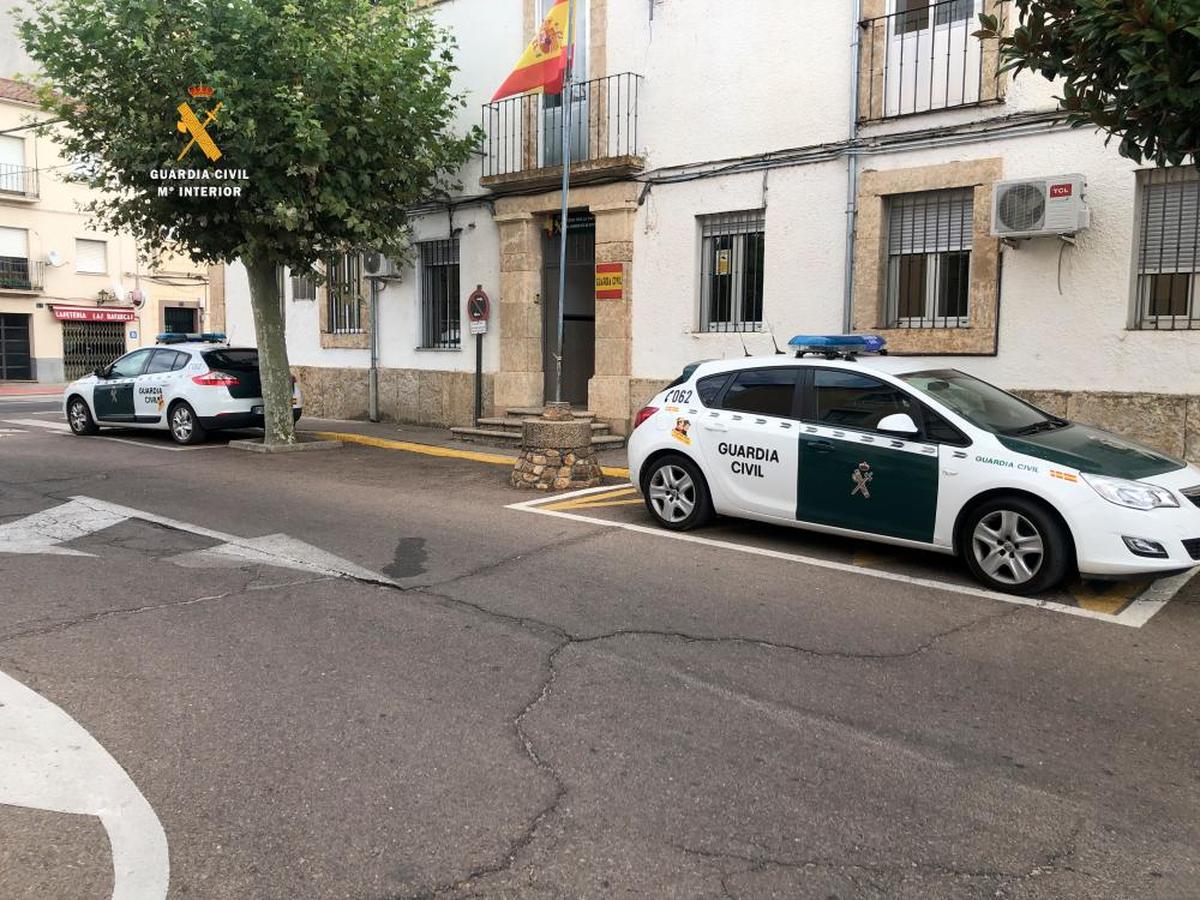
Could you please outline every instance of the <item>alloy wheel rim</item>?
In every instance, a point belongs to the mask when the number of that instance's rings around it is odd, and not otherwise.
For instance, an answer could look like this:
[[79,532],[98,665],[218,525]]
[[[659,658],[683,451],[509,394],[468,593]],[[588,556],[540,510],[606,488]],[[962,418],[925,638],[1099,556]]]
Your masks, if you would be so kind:
[[186,409],[181,407],[175,411],[172,417],[172,424],[173,430],[177,438],[184,440],[191,436],[192,428],[191,418]]
[[70,411],[70,424],[73,429],[78,432],[82,431],[86,425],[86,416],[85,411],[81,402],[77,401],[71,404]]
[[649,486],[649,494],[652,505],[659,516],[670,523],[678,523],[688,518],[695,508],[696,500],[695,484],[687,472],[679,466],[668,464],[657,469],[651,479]]
[[976,562],[988,576],[999,582],[1010,585],[1022,585],[1033,579],[1041,569],[1045,556],[1044,540],[1039,530],[1027,517],[1013,510],[995,510],[980,519],[973,532],[972,545]]

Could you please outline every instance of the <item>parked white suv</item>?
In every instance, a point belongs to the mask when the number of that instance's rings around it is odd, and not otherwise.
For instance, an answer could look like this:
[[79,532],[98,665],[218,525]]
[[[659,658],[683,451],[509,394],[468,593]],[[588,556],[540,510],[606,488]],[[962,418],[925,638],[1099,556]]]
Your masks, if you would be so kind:
[[[178,444],[194,444],[203,441],[210,430],[263,427],[264,418],[257,348],[230,347],[222,334],[208,333],[199,335],[160,334],[158,347],[136,349],[110,364],[68,385],[64,392],[64,412],[71,429],[76,435],[95,435],[101,425],[167,430]],[[293,419],[298,421],[302,410],[302,395],[293,377]]]

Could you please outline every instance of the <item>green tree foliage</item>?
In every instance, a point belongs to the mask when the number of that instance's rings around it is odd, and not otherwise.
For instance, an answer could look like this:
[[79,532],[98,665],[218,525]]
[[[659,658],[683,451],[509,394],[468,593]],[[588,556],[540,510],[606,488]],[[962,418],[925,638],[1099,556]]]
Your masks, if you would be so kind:
[[1137,161],[1151,160],[1159,164],[1179,164],[1200,151],[1200,0],[1013,0],[1016,17],[1010,33],[997,15],[981,16],[980,38],[999,40],[1005,70],[1036,72],[1048,79],[1063,79],[1063,92],[1060,101],[1072,126],[1094,125],[1120,139],[1120,154]]
[[[29,55],[41,66],[42,103],[66,124],[54,133],[69,158],[86,162],[74,177],[102,191],[89,210],[103,229],[130,232],[151,255],[179,249],[197,262],[244,260],[249,272],[267,410],[268,442],[293,441],[287,358],[274,271],[279,264],[303,270],[332,253],[369,248],[395,253],[404,246],[408,207],[454,187],[453,176],[478,144],[478,134],[454,134],[454,118],[465,102],[450,86],[454,71],[452,38],[407,0],[31,0],[21,20],[20,33]],[[240,197],[161,197],[155,169],[245,169]],[[208,130],[223,156],[214,163],[196,149],[176,160],[190,136],[177,129],[182,102],[190,103],[201,122],[218,103],[222,104]],[[187,90],[199,84],[213,88],[213,96],[194,99]]]

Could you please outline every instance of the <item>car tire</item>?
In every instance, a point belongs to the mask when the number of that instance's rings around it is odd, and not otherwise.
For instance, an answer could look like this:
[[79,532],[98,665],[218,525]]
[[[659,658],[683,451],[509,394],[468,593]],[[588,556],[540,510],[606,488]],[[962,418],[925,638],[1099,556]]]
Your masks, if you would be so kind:
[[76,395],[69,400],[67,406],[67,420],[72,433],[78,436],[88,436],[95,435],[99,432],[99,428],[96,424],[85,400],[81,397]]
[[671,530],[683,531],[702,526],[712,520],[714,512],[707,484],[697,466],[688,458],[676,453],[654,459],[646,469],[642,482],[642,491],[647,509],[660,525]]
[[1073,564],[1072,544],[1065,527],[1057,517],[1039,503],[1017,496],[992,498],[974,508],[964,519],[960,533],[960,551],[968,567],[977,580],[990,589],[1018,595],[1034,595],[1055,587],[1065,580]]
[[192,407],[184,401],[179,401],[171,407],[168,413],[168,426],[173,440],[177,443],[184,445],[192,445],[201,443],[207,438],[207,432],[200,423]]

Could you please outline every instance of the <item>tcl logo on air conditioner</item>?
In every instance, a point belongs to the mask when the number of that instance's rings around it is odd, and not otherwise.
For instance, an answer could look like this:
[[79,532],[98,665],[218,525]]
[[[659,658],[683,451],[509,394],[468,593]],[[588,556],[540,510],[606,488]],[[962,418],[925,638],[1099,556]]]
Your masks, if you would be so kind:
[[1010,239],[1071,235],[1088,227],[1091,217],[1084,198],[1086,182],[1082,173],[1054,177],[1017,179],[998,182],[993,186],[992,235]]

